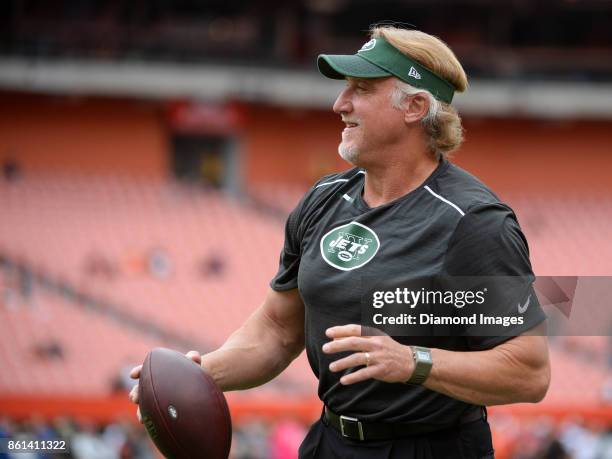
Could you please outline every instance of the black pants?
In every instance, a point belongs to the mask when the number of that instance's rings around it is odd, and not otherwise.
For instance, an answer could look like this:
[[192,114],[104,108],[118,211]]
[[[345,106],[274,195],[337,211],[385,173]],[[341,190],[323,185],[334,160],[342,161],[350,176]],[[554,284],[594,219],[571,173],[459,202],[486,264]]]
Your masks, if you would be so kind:
[[328,426],[320,418],[310,429],[299,449],[299,459],[476,459],[494,459],[494,454],[490,429],[487,420],[483,419],[426,435],[406,437],[385,441],[357,441],[345,438],[333,428]]

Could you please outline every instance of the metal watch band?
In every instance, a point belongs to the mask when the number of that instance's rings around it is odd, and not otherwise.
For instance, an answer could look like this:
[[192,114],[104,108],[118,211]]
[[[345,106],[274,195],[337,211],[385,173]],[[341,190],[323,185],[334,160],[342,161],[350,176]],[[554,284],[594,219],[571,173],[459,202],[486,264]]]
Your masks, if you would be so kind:
[[428,377],[433,365],[431,350],[428,348],[416,346],[410,346],[412,350],[415,364],[415,368],[412,375],[406,384],[422,384]]

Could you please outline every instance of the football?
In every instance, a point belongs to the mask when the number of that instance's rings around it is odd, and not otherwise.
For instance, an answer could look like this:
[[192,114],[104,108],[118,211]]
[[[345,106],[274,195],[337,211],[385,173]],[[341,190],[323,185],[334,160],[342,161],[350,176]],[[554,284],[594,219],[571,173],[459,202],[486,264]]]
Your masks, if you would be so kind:
[[227,459],[230,449],[232,432],[231,419],[227,403],[224,396],[212,379],[200,366],[179,352],[163,348],[155,348],[147,354],[141,372],[139,384],[139,405],[143,423],[149,435],[161,453],[166,457],[172,459]]

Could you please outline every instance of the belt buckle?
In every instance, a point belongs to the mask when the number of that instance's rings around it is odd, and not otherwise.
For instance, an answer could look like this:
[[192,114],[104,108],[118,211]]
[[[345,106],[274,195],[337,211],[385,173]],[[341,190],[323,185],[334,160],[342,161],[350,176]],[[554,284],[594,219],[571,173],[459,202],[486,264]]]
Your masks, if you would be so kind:
[[358,431],[359,435],[359,440],[363,441],[364,439],[363,428],[361,421],[360,421],[356,418],[340,415],[339,417],[340,419],[340,423],[341,433],[344,437],[351,438],[345,432],[344,422],[348,421],[349,422],[353,422],[357,424]]

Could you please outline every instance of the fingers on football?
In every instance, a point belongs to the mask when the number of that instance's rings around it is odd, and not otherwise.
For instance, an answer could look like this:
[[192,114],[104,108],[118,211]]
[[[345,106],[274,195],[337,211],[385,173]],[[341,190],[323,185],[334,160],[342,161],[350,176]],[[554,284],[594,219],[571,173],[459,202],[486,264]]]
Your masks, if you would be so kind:
[[130,377],[133,379],[138,379],[140,375],[142,369],[142,365],[139,365],[131,369],[130,373]]
[[201,355],[199,352],[192,350],[188,352],[187,352],[186,356],[195,362],[199,364],[201,363]]
[[138,403],[139,400],[138,395],[138,385],[136,384],[131,390],[129,394],[129,396],[130,400],[134,403]]

